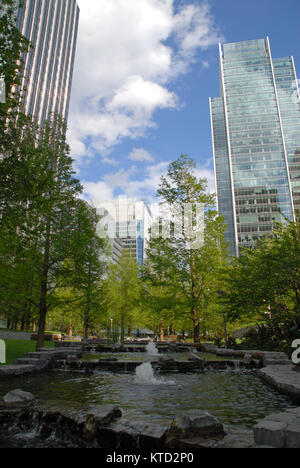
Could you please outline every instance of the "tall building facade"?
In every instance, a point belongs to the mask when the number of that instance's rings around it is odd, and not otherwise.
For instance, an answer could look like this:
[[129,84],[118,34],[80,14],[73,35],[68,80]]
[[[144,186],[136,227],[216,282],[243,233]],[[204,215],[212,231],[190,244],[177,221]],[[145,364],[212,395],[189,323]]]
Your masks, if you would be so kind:
[[140,201],[133,198],[124,198],[120,198],[104,202],[97,203],[97,212],[101,218],[98,227],[98,232],[100,236],[108,237],[113,247],[114,252],[117,246],[116,243],[122,244],[122,249],[130,250],[140,265],[143,265],[146,257],[145,251],[149,237],[149,232],[152,222],[152,217],[151,212],[148,206],[144,201]]
[[31,115],[41,125],[54,112],[59,114],[67,121],[68,115],[77,38],[79,19],[79,9],[75,0],[22,0],[21,6],[18,10],[17,19],[17,26],[22,33],[33,45],[28,54],[24,55],[25,66],[24,73],[24,79],[25,93],[23,101],[24,113]]
[[259,238],[272,235],[274,223],[285,219],[294,220],[297,212],[300,208],[300,101],[298,83],[293,57],[272,59],[269,38],[235,43],[220,45],[220,97],[210,99],[214,158],[218,206],[219,213],[224,217],[227,228],[225,236],[231,247],[232,255],[238,256],[243,247],[252,247]]

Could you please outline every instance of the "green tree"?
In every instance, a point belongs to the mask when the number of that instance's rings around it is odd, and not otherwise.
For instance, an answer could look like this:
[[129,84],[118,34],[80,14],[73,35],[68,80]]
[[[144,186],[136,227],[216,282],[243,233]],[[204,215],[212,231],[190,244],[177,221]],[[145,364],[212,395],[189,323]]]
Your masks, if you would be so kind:
[[5,102],[0,103],[0,155],[6,155],[16,144],[20,136],[19,128],[21,122],[21,128],[25,117],[20,112],[20,108],[24,89],[22,89],[24,63],[23,58],[29,49],[29,42],[20,32],[16,26],[16,14],[18,2],[14,0],[2,0],[0,4],[0,78],[4,79],[6,91],[6,98]]
[[170,165],[166,177],[162,177],[158,193],[166,210],[169,214],[173,224],[172,241],[173,257],[176,261],[176,270],[174,274],[174,280],[177,284],[177,289],[182,292],[183,302],[182,306],[184,311],[193,323],[193,334],[195,343],[200,340],[200,327],[201,313],[206,307],[215,291],[216,281],[216,272],[220,263],[220,258],[225,255],[225,245],[223,239],[224,228],[222,219],[214,209],[215,203],[215,196],[207,193],[207,179],[197,179],[195,172],[196,166],[194,160],[185,155],[181,155],[181,157]]
[[118,323],[121,329],[121,343],[124,344],[125,330],[125,326],[131,328],[136,315],[137,309],[140,303],[141,285],[139,275],[138,265],[131,252],[124,248],[122,256],[118,262],[110,265],[109,272],[105,287],[107,298],[107,310],[110,318],[113,318],[114,323]]
[[73,240],[74,244],[72,284],[78,298],[76,306],[81,312],[83,319],[84,338],[87,338],[90,330],[98,327],[99,321],[99,317],[103,312],[103,277],[107,269],[107,265],[106,256],[109,248],[106,240],[98,237],[96,232],[96,228],[98,220],[95,210],[83,201],[78,201],[77,212],[77,226],[73,233]]
[[225,277],[228,294],[226,302],[231,318],[235,318],[247,320],[268,320],[275,327],[280,323],[290,320],[294,320],[300,318],[300,228],[298,222],[286,222],[282,224],[277,224],[273,237],[258,241],[254,249],[244,250],[241,256],[232,263],[225,272]]
[[153,329],[158,331],[160,341],[164,341],[164,330],[172,323],[176,320],[176,312],[179,298],[179,294],[176,290],[176,281],[174,281],[174,275],[176,272],[176,260],[173,256],[174,252],[170,238],[163,237],[159,231],[163,228],[159,223],[152,226],[152,234],[155,229],[158,234],[150,238],[146,252],[146,261],[142,276],[143,282],[143,287],[142,292],[143,302],[148,312],[148,326]]

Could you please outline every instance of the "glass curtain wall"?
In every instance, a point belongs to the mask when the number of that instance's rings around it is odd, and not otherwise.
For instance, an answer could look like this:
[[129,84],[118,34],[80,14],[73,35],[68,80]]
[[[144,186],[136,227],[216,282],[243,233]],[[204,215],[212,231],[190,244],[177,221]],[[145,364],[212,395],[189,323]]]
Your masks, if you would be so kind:
[[212,129],[219,213],[224,216],[228,228],[226,235],[231,245],[231,251],[238,255],[241,248],[253,246],[258,238],[272,235],[275,222],[294,218],[294,202],[300,201],[300,166],[298,162],[300,145],[300,103],[295,84],[296,77],[292,59],[276,60],[273,64],[269,41],[264,39],[227,44],[220,48],[220,66],[221,98],[211,100]]
[[79,20],[79,9],[75,0],[23,0],[21,7],[18,11],[17,26],[24,36],[29,39],[33,47],[24,57],[25,64],[24,75],[25,94],[23,102],[24,112],[32,116],[41,125],[54,112],[58,113],[67,121],[68,115],[73,71]]

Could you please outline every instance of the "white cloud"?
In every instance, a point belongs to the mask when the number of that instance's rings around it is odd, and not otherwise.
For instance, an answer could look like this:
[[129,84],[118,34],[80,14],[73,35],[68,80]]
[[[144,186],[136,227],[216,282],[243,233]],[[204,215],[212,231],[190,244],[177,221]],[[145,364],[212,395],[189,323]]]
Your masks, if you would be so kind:
[[[120,195],[146,200],[150,204],[156,204],[158,200],[155,196],[161,180],[161,176],[167,173],[168,166],[171,161],[166,161],[155,164],[149,165],[141,172],[135,165],[126,170],[124,169],[105,175],[98,183],[83,182],[84,192],[85,197],[95,202],[105,201]],[[206,178],[208,182],[208,193],[215,193],[215,183],[214,172],[211,168],[211,162],[209,159],[206,163],[195,170],[195,175],[199,178]]]
[[144,162],[154,162],[154,159],[149,152],[142,148],[134,148],[133,150],[127,158],[133,161]]
[[219,42],[219,38],[207,2],[185,5],[176,13],[174,8],[175,0],[78,0],[81,11],[79,33],[70,112],[68,139],[71,146],[72,155],[80,165],[85,157],[91,158],[100,153],[105,159],[112,148],[124,138],[128,137],[133,139],[143,135],[155,125],[154,114],[157,109],[175,109],[178,105],[178,98],[169,88],[171,79],[187,71],[189,65],[194,61],[197,50]]

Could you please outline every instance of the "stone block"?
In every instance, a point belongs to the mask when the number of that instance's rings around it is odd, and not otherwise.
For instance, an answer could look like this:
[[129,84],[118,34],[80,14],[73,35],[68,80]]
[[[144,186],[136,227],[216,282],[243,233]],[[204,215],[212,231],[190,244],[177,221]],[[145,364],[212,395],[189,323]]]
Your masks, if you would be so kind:
[[300,448],[300,418],[297,418],[294,422],[289,425],[286,430],[286,447],[289,448]]
[[263,420],[257,424],[254,428],[254,438],[256,444],[262,446],[266,445],[278,448],[285,448],[285,430],[287,426],[287,423],[280,422],[276,421],[267,420]]

